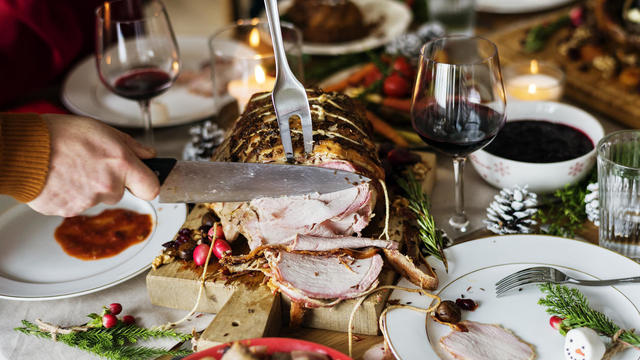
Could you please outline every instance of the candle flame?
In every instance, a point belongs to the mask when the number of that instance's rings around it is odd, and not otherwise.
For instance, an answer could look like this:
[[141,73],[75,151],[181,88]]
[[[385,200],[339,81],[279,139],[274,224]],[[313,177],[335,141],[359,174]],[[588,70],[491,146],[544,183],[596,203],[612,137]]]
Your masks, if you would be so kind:
[[258,84],[262,84],[264,83],[266,79],[266,75],[264,70],[260,65],[256,65],[256,66],[254,70],[256,81]]
[[260,43],[260,38],[259,33],[257,28],[253,28],[250,33],[249,38],[249,43],[251,47],[257,47]]
[[536,85],[534,84],[530,84],[528,87],[528,93],[531,94],[535,94],[537,90]]
[[536,74],[539,72],[539,68],[538,61],[536,60],[531,60],[530,65],[530,70],[531,74]]

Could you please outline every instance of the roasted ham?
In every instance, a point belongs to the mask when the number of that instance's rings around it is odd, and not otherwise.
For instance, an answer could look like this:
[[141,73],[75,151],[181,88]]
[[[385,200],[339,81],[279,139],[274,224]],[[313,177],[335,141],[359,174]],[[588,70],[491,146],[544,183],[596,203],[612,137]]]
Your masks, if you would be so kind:
[[454,331],[450,334],[440,339],[440,344],[454,359],[463,360],[494,360],[499,359],[522,360],[531,360],[535,358],[535,353],[531,345],[521,340],[511,332],[498,325],[486,324],[470,321],[463,321],[459,323],[465,327],[468,331]]
[[[319,90],[308,90],[314,132],[314,148],[312,154],[304,154],[299,120],[290,123],[296,163],[352,171],[369,177],[372,182],[334,193],[257,199],[243,203],[219,203],[210,205],[220,218],[227,241],[232,241],[240,234],[247,238],[251,253],[247,255],[228,257],[220,261],[231,271],[260,270],[270,277],[269,283],[297,303],[308,307],[331,306],[342,300],[357,297],[366,291],[377,286],[379,274],[383,266],[382,249],[396,257],[398,244],[394,242],[360,237],[361,232],[370,222],[377,199],[381,192],[379,181],[385,178],[375,146],[371,139],[372,129],[361,106],[346,96],[338,93],[324,93]],[[287,163],[280,139],[279,129],[269,93],[253,95],[242,116],[235,121],[225,141],[214,156],[216,161]],[[411,261],[394,261],[404,266],[414,266]],[[433,282],[419,281],[422,285],[433,288]],[[404,272],[413,274],[414,268]]]

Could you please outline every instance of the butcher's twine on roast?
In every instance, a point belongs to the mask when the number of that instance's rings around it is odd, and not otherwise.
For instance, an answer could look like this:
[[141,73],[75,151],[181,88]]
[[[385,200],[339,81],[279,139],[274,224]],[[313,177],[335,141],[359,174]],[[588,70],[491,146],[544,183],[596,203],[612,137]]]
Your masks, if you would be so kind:
[[[360,237],[362,231],[371,221],[376,202],[381,193],[379,181],[384,181],[384,173],[373,142],[371,125],[366,118],[363,108],[347,96],[337,93],[324,93],[319,90],[307,90],[313,122],[314,149],[312,154],[304,154],[300,122],[296,118],[290,125],[296,163],[352,171],[371,178],[372,182],[334,193],[257,199],[242,203],[215,203],[209,205],[220,218],[227,240],[233,241],[241,234],[246,238],[252,251],[250,255],[231,257],[222,261],[230,271],[260,270],[270,277],[270,285],[278,289],[296,303],[308,307],[331,306],[342,300],[356,297],[377,286],[384,255],[392,266],[402,266],[400,274],[422,274],[408,277],[420,286],[431,290],[438,286],[434,273],[424,274],[412,262],[397,251],[398,244],[392,241]],[[286,163],[277,121],[269,93],[259,93],[252,97],[244,112],[233,124],[226,139],[214,156],[215,161]]]

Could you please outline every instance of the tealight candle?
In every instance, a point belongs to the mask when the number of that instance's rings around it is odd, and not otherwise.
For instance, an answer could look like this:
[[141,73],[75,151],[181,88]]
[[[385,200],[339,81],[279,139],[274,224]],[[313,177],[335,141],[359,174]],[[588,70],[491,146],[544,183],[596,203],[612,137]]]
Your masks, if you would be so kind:
[[243,112],[252,95],[259,92],[268,91],[272,91],[275,83],[275,78],[265,74],[264,70],[260,65],[256,65],[254,69],[254,74],[245,79],[233,80],[228,83],[227,90],[229,94],[237,100],[240,112]]
[[536,59],[526,64],[516,64],[505,69],[505,76],[506,90],[508,97],[519,100],[533,101],[534,100],[542,100],[559,101],[562,95],[564,84],[564,73],[558,68],[546,63],[539,63]]

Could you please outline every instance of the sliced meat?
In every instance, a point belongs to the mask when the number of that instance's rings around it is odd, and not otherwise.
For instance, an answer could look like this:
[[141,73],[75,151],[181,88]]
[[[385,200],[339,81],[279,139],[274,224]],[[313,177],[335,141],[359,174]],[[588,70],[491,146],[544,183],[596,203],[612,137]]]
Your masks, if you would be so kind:
[[392,249],[383,249],[386,261],[401,275],[417,286],[429,290],[435,290],[438,286],[438,279],[432,268],[427,263],[424,267],[424,271],[420,268],[417,267],[410,257],[402,254],[398,250]]
[[234,342],[231,346],[224,354],[221,358],[221,360],[257,360],[258,358],[251,353],[248,348],[244,346],[237,342]]
[[379,254],[363,259],[353,259],[346,256],[316,256],[273,250],[266,250],[265,255],[268,261],[273,276],[278,283],[287,285],[295,289],[301,295],[316,299],[346,299],[356,297],[373,286],[377,282],[377,278],[382,268],[383,261]]
[[440,339],[440,345],[456,359],[465,360],[493,360],[498,359],[521,360],[530,360],[535,358],[535,353],[531,345],[523,341],[517,337],[511,332],[498,325],[486,324],[470,321],[464,321],[459,324],[463,325],[469,330],[465,332],[455,331],[448,335]]
[[292,360],[330,360],[330,357],[328,355],[321,353],[302,350],[293,350],[290,354]]
[[321,237],[305,235],[298,235],[293,242],[286,244],[286,249],[289,251],[327,251],[339,249],[354,249],[368,247],[374,247],[390,249],[398,249],[398,244],[394,241],[381,240],[361,237],[346,236],[340,237]]

